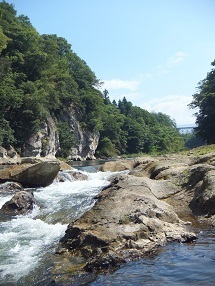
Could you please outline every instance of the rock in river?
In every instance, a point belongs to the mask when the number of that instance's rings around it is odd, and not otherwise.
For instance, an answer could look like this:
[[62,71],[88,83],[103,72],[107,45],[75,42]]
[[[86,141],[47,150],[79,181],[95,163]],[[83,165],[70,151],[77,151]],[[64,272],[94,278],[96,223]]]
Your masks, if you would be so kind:
[[34,204],[36,204],[33,194],[33,193],[26,191],[20,191],[13,196],[12,199],[4,204],[1,209],[1,212],[5,214],[14,215],[26,214],[27,213],[33,209]]
[[82,217],[69,225],[65,235],[61,241],[62,247],[72,255],[86,258],[86,270],[98,269],[115,266],[119,262],[137,258],[144,256],[148,252],[169,241],[179,241],[181,242],[192,241],[196,239],[196,235],[188,230],[185,222],[181,221],[170,205],[162,200],[162,188],[164,190],[163,197],[167,196],[166,188],[172,193],[168,182],[153,181],[153,191],[151,190],[152,186],[151,179],[144,177],[137,177],[130,175],[123,174],[114,179],[112,184],[101,192],[97,197],[97,201],[93,208],[85,213]]
[[34,164],[28,163],[24,163],[19,165],[15,165],[9,166],[3,169],[0,169],[0,183],[3,183],[7,181],[13,181],[21,183],[24,187],[43,187],[48,185],[52,183],[60,169],[60,163],[56,160],[52,160],[54,161],[45,161]]

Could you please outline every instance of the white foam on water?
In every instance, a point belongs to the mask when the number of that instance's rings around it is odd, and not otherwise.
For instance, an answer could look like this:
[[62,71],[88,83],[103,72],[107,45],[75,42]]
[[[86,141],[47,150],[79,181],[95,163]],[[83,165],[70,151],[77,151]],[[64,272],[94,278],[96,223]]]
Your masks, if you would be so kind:
[[13,195],[6,195],[8,196],[4,196],[0,197],[0,209],[1,209],[3,205],[13,197]]
[[[82,172],[88,176],[88,180],[78,181],[55,182],[48,187],[37,189],[34,193],[35,200],[39,203],[38,206],[35,206],[32,212],[27,215],[13,217],[10,221],[4,221],[0,222],[0,281],[7,281],[13,282],[26,275],[37,266],[44,254],[57,242],[64,236],[68,224],[54,223],[54,219],[49,220],[47,217],[55,217],[59,211],[61,217],[56,221],[60,221],[66,213],[70,213],[75,216],[81,214],[92,206],[94,202],[93,198],[101,191],[101,189],[109,184],[108,180],[113,173],[109,172],[88,173]],[[7,201],[11,199],[12,195],[8,196],[0,195],[0,207]]]
[[31,217],[23,216],[18,216],[9,221],[0,223],[0,227],[1,231],[0,236],[0,256],[2,257],[1,261],[0,270],[0,276],[3,278],[1,279],[14,277],[15,280],[26,274],[35,267],[38,262],[42,256],[53,243],[56,242],[63,236],[66,229],[67,225],[58,224],[52,225],[46,223],[39,219],[32,219]]
[[55,182],[47,187],[38,189],[34,194],[35,199],[41,203],[42,207],[42,212],[45,214],[55,212],[62,210],[69,210],[73,206],[78,205],[82,208],[81,212],[85,211],[84,210],[84,206],[80,206],[82,201],[87,200],[90,204],[90,200],[101,191],[101,189],[109,184],[108,178],[110,177],[112,173],[108,173],[108,174],[100,172],[98,173],[91,173],[81,172],[89,177],[87,180],[79,181],[75,181]]

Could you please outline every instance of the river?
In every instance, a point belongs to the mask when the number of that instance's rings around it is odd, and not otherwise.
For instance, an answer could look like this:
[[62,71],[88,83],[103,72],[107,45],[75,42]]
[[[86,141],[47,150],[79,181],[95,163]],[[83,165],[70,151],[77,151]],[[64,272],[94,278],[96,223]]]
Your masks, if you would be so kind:
[[[68,223],[77,218],[87,210],[91,208],[95,202],[94,198],[101,190],[105,186],[109,184],[108,180],[112,174],[108,172],[95,172],[98,168],[94,166],[86,166],[82,172],[88,175],[89,180],[83,181],[73,181],[68,175],[66,171],[61,174],[68,180],[64,182],[56,181],[48,187],[33,190],[35,198],[38,204],[31,213],[25,216],[21,215],[8,220],[3,216],[0,217],[0,286],[41,286],[50,285],[53,276],[54,258],[55,247],[60,238],[64,235]],[[160,249],[159,253],[153,257],[124,265],[117,271],[111,274],[98,276],[95,281],[87,284],[92,286],[103,285],[214,285],[215,277],[215,231],[205,229],[201,231],[198,241],[194,244],[184,244],[174,243]],[[0,207],[13,196],[11,194],[0,193]]]

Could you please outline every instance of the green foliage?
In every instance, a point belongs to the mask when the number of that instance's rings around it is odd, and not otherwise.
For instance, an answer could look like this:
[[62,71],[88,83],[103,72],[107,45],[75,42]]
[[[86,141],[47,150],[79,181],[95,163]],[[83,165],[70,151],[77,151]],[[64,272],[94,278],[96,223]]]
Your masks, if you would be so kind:
[[195,131],[191,132],[190,132],[183,134],[182,135],[182,136],[184,140],[184,144],[186,149],[191,149],[199,147],[205,145],[205,143],[202,139],[197,137]]
[[112,142],[109,138],[105,137],[104,138],[100,140],[98,148],[96,153],[99,158],[108,158],[115,157],[120,154],[118,150],[117,150]]
[[[192,108],[197,108],[198,110],[195,114],[196,118],[196,122],[197,126],[196,131],[196,135],[201,138],[207,142],[207,144],[211,144],[215,143],[215,134],[214,130],[215,122],[215,69],[213,68],[207,75],[207,77],[201,82],[200,83],[198,88],[199,92],[193,95],[193,100],[189,106]],[[212,61],[212,66],[215,66],[215,60],[213,63]]]
[[75,138],[65,116],[65,109],[74,108],[83,129],[100,133],[100,140],[97,152],[98,157],[113,157],[121,154],[159,152],[174,152],[181,149],[183,144],[183,139],[178,132],[174,121],[162,113],[154,114],[133,105],[125,97],[117,103],[111,103],[108,91],[100,92],[97,88],[100,84],[94,73],[82,59],[72,51],[71,46],[65,39],[56,35],[40,35],[31,24],[29,18],[23,15],[17,16],[14,6],[3,1],[0,4],[0,128],[0,145],[4,146],[12,144],[20,151],[28,139],[39,130],[41,125],[50,114],[58,124],[59,135],[61,150],[60,156],[67,157],[71,148],[75,143]]
[[101,118],[101,113],[102,115],[104,105],[102,97],[100,93],[100,92],[92,90],[82,92],[81,103],[79,107],[81,114],[82,115],[80,120],[84,129],[87,129],[91,131],[98,131],[100,130],[102,125]]
[[6,148],[10,146],[8,145],[15,143],[15,139],[13,133],[13,131],[10,126],[8,120],[7,122],[4,118],[0,118],[0,146],[2,146]]
[[61,157],[65,158],[69,156],[69,150],[72,148],[70,147],[74,147],[75,143],[75,138],[73,133],[71,133],[71,130],[69,126],[68,122],[60,122],[58,123],[59,139],[61,143],[60,145],[61,149],[58,155]]
[[[105,154],[104,149],[109,148],[108,156],[112,156],[113,153],[120,154],[156,153],[177,152],[183,149],[184,145],[184,141],[181,135],[177,130],[175,122],[167,115],[160,113],[151,113],[136,106],[133,106],[124,96],[123,101],[119,100],[117,107],[115,103],[106,103],[103,116],[102,117],[103,127],[100,132],[101,136],[97,154],[100,156]],[[111,140],[112,145],[107,139]]]
[[[71,45],[63,38],[53,35],[39,35],[30,22],[29,18],[23,15],[17,17],[16,12],[13,6],[4,1],[0,3],[0,110],[3,122],[7,122],[4,129],[1,130],[1,141],[4,142],[8,136],[8,143],[14,143],[16,138],[16,148],[22,148],[23,144],[38,130],[48,113],[59,120],[61,118],[63,108],[71,105],[78,110],[82,116],[80,119],[86,129],[95,130],[99,130],[101,126],[101,115],[103,102],[102,95],[95,87],[98,83],[98,81],[94,74],[83,60],[78,57],[71,49]],[[62,148],[62,154],[66,154],[69,144],[74,141],[66,135],[65,126],[61,127],[62,131],[60,137]]]
[[10,39],[6,36],[5,35],[2,30],[2,28],[0,25],[0,55],[2,51],[2,50],[6,48],[7,46],[7,44],[9,40]]

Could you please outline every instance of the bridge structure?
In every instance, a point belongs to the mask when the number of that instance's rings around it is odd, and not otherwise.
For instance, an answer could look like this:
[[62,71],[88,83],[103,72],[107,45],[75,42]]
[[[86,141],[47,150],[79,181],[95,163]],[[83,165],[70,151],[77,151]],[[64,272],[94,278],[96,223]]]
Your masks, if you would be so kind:
[[196,126],[197,125],[186,125],[182,126],[178,126],[177,128],[181,134],[191,133],[193,131]]

